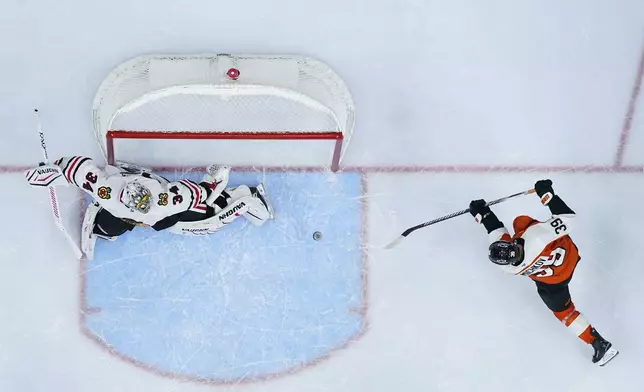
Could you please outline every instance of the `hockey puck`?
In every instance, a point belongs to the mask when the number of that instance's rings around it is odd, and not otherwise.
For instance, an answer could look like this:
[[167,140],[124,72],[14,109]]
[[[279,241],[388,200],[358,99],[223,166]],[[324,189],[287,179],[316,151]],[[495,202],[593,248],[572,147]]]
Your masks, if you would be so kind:
[[315,231],[313,234],[313,238],[315,241],[319,241],[322,237],[322,233],[318,231]]

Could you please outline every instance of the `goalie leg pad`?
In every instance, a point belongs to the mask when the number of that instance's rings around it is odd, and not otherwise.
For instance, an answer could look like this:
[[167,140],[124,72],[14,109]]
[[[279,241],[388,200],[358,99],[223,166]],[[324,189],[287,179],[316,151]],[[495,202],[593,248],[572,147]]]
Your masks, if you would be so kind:
[[251,208],[246,216],[249,221],[255,225],[260,226],[265,223],[266,220],[274,219],[274,211],[272,206],[268,198],[264,185],[261,183],[255,188],[251,188],[251,192],[255,198],[259,203],[255,202],[253,208]]
[[248,194],[230,202],[225,208],[221,210],[215,215],[206,219],[198,221],[180,221],[166,230],[177,234],[190,235],[206,235],[213,234],[224,226],[230,223],[239,217],[246,214],[250,206],[253,202],[254,198]]
[[264,186],[260,183],[257,187],[250,188],[245,185],[241,185],[235,188],[232,188],[227,191],[233,201],[241,197],[245,198],[251,196],[246,203],[248,205],[248,210],[243,216],[251,223],[256,226],[261,226],[268,220],[273,218],[273,210],[268,200]]
[[268,220],[273,218],[272,208],[268,200],[265,189],[261,183],[257,188],[250,188],[245,185],[227,189],[223,192],[221,197],[225,197],[227,204],[222,210],[218,204],[213,205],[216,212],[214,216],[200,221],[178,222],[167,230],[176,234],[191,235],[206,235],[213,234],[224,226],[229,224],[240,216],[244,216],[249,222],[256,226],[260,226]]
[[90,203],[85,212],[84,218],[82,226],[81,237],[81,249],[85,256],[89,260],[93,259],[96,237],[93,232],[94,227],[94,223],[97,215],[101,208],[99,204],[95,202]]
[[95,243],[97,238],[101,238],[106,240],[113,241],[119,236],[132,229],[136,226],[115,217],[110,213],[102,208],[98,202],[93,202],[86,208],[81,231],[81,249],[89,261],[93,259]]

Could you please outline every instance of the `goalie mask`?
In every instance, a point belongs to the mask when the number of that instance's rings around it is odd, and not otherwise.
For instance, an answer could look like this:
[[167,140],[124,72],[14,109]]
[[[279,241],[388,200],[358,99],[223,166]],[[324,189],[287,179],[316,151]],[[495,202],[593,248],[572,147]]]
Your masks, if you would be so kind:
[[496,264],[504,266],[507,265],[518,265],[523,259],[523,246],[522,241],[517,240],[512,242],[500,240],[493,243],[489,246],[489,260]]
[[144,214],[148,213],[150,210],[152,202],[152,198],[150,190],[138,182],[136,181],[131,181],[125,185],[121,199],[122,203],[133,211],[137,211]]

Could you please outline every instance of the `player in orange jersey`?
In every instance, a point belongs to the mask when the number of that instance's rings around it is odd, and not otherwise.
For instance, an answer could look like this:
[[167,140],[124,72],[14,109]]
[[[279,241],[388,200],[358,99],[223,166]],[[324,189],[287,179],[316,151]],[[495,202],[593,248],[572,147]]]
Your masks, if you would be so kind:
[[617,350],[595,330],[581,313],[577,311],[570,295],[568,286],[580,258],[577,247],[569,235],[575,214],[554,191],[550,180],[541,180],[536,182],[534,188],[544,205],[548,206],[552,214],[551,218],[542,222],[525,215],[516,217],[513,223],[514,235],[510,235],[508,231],[483,200],[475,200],[470,203],[470,212],[478,223],[482,223],[487,230],[490,239],[489,258],[492,262],[508,273],[527,276],[535,281],[538,293],[546,305],[563,324],[585,342],[594,348],[593,363],[603,366],[618,354]]

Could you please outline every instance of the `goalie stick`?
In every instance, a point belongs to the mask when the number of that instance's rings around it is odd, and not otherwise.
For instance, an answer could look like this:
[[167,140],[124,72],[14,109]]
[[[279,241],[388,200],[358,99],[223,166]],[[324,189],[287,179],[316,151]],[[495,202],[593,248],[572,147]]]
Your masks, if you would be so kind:
[[[391,249],[395,247],[406,237],[413,232],[417,230],[452,218],[458,216],[468,213],[470,211],[469,208],[464,210],[452,213],[436,219],[411,227],[406,230],[398,237],[392,242],[385,246],[385,249]],[[488,206],[494,205],[508,200],[515,197],[531,194],[535,192],[534,188],[529,190],[510,195],[487,203],[487,207]]]
[[[55,224],[64,235],[66,239],[71,246],[72,250],[77,258],[80,259],[83,257],[83,253],[75,242],[74,242],[69,233],[64,226],[60,214],[60,209],[56,189],[52,186],[48,186],[48,189],[50,197],[50,202]],[[41,122],[38,109],[34,109],[34,114],[36,118],[38,131],[45,164],[49,164],[48,154]]]

